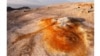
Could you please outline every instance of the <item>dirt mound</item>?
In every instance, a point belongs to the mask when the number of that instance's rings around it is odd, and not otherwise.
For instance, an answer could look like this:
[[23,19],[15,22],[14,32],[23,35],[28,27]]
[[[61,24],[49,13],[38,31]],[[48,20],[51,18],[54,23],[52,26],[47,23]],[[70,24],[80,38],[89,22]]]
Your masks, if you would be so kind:
[[7,17],[8,17],[7,21],[8,31],[8,41],[7,39],[8,47],[8,56],[93,56],[93,51],[94,43],[93,45],[94,37],[94,8],[93,3],[63,3],[65,4],[53,5],[47,6],[39,8],[34,9],[22,10],[16,10],[9,12],[8,13]]

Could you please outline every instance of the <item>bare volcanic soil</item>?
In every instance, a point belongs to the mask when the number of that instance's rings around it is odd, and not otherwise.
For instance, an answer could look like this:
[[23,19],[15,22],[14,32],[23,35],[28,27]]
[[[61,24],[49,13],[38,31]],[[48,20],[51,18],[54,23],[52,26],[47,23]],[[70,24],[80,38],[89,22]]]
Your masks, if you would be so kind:
[[7,55],[10,56],[93,56],[94,40],[94,3],[88,3],[82,2],[80,3],[67,3],[51,5],[46,6],[38,8],[30,9],[25,9],[9,11],[7,13],[7,51],[8,51]]

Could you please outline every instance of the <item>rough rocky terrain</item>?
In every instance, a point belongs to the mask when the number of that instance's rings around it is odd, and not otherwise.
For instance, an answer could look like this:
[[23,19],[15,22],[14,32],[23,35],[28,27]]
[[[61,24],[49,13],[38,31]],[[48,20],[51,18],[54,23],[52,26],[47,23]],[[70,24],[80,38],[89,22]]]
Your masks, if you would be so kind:
[[[7,13],[7,31],[8,31],[7,35],[8,35],[7,39],[7,43],[8,47],[7,46],[8,52],[8,56],[93,56],[93,48],[94,32],[94,4],[92,3],[64,3],[62,4],[58,4],[46,6],[39,8],[29,9],[17,10],[11,11]],[[71,41],[67,41],[68,44],[67,45],[64,38],[62,39],[58,38],[54,40],[51,40],[53,39],[49,37],[51,37],[55,35],[58,35],[57,36],[61,33],[58,33],[59,32],[61,31],[62,32],[63,30],[59,30],[59,31],[56,29],[58,31],[57,34],[55,31],[55,29],[52,33],[52,27],[56,27],[58,24],[62,24],[63,21],[63,19],[61,23],[59,23],[54,20],[56,22],[55,26],[52,25],[51,19],[55,19],[59,21],[58,19],[60,18],[64,18],[65,17],[72,18],[72,19],[71,23],[70,21],[72,28],[64,29],[68,32],[72,32],[70,30],[75,31],[74,33],[78,34],[76,35],[81,35],[83,40],[77,39],[77,40],[79,43],[78,44],[68,43]],[[77,27],[74,25],[77,25],[78,24],[73,22],[76,20],[76,21],[78,20],[79,22],[83,21],[87,22],[85,24],[89,26],[83,26],[84,23],[79,23]],[[51,45],[53,48],[53,49],[50,47],[45,47],[49,45],[43,43],[41,43],[47,41],[48,44],[49,38],[51,39],[49,44],[51,43]],[[41,27],[41,21],[43,21],[45,22],[46,19],[50,19],[49,22],[44,23],[43,24]],[[76,29],[78,27],[80,28],[81,26],[82,25],[83,32],[80,31],[82,30]],[[73,37],[73,34],[71,35],[69,33],[67,34]],[[62,43],[60,44],[58,44],[55,48],[55,46],[57,43]],[[75,39],[71,39],[75,41],[77,37],[76,36]],[[67,35],[65,32],[64,33],[64,35]],[[64,27],[62,25],[61,29]],[[58,46],[63,46],[62,48]],[[47,35],[47,37],[45,36],[43,35]],[[43,40],[46,38],[47,40]],[[83,35],[85,34],[86,36]],[[55,41],[57,42],[52,42]],[[65,42],[65,45],[62,44],[64,44]],[[74,26],[75,28],[73,28]],[[54,31],[54,35],[53,33]],[[57,50],[56,48],[57,46]],[[45,28],[46,27],[48,28]],[[74,47],[76,48],[73,48]]]

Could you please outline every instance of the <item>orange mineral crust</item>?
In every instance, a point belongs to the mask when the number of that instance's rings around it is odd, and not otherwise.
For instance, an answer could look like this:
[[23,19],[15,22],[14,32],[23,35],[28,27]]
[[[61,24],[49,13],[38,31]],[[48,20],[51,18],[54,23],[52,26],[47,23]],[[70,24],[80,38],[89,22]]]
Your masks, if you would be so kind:
[[[78,26],[74,25],[71,25],[70,28],[64,29],[63,27],[61,28],[55,29],[56,26],[54,26],[58,23],[53,24],[55,25],[51,25],[50,26],[43,30],[43,42],[45,43],[46,47],[47,49],[48,47],[48,50],[52,52],[52,51],[56,51],[55,50],[59,52],[59,51],[66,52],[79,52],[79,54],[82,50],[82,53],[85,53],[85,49],[84,38],[82,34],[78,29]],[[52,23],[51,19],[47,19],[42,22],[44,22],[43,25],[46,25],[51,23],[52,24]]]

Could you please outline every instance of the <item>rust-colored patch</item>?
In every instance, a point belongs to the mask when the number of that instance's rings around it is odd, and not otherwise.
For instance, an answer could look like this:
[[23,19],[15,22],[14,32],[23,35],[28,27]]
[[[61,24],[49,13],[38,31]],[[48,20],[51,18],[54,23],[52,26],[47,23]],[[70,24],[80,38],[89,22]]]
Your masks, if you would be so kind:
[[[56,29],[55,30],[53,25],[52,25],[47,28],[43,30],[43,35],[44,33],[43,40],[43,41],[47,43],[47,45],[48,45],[52,48],[58,50],[68,52],[70,52],[82,47],[85,47],[84,42],[82,37],[83,37],[81,33],[78,33],[80,32],[76,30],[78,30],[77,27],[79,27],[74,25],[70,26],[72,28],[64,29],[62,28]],[[49,24],[45,22],[44,25],[47,24]],[[49,18],[49,20],[50,20],[50,19]],[[49,22],[50,24],[50,21]]]

